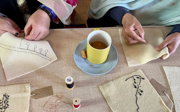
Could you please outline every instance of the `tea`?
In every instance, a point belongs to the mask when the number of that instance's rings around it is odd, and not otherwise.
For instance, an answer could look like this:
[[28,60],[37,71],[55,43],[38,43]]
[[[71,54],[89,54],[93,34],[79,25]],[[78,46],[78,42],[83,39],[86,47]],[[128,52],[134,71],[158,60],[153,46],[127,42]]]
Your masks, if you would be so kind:
[[95,42],[91,42],[90,45],[95,48],[98,49],[103,49],[107,47],[108,46],[104,43],[100,41],[93,41]]

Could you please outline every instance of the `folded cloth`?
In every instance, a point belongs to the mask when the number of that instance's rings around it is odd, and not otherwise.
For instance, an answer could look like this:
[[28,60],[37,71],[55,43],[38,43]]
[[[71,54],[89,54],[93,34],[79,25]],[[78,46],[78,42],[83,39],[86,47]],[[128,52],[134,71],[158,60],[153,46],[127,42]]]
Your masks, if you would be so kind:
[[[120,38],[123,48],[124,54],[125,54],[128,65],[128,66],[132,67],[133,66],[138,66],[144,64],[145,64],[151,61],[162,57],[162,59],[167,59],[169,56],[169,52],[167,47],[163,48],[161,51],[157,51],[155,48],[160,45],[163,41],[163,34],[161,30],[159,29],[149,28],[145,28],[145,39],[147,43],[140,43],[132,45],[128,45],[125,40],[123,36],[120,36]],[[121,29],[120,32],[121,34]]]

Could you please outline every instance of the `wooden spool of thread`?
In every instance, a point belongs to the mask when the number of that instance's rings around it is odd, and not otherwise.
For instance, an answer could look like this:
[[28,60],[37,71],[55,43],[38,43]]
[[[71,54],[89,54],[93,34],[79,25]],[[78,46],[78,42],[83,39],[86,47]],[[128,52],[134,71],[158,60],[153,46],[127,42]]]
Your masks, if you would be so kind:
[[80,99],[78,98],[74,98],[73,101],[73,106],[75,109],[79,109],[81,105],[80,103]]
[[67,88],[72,89],[74,86],[74,82],[72,77],[70,76],[69,76],[65,78],[65,80]]

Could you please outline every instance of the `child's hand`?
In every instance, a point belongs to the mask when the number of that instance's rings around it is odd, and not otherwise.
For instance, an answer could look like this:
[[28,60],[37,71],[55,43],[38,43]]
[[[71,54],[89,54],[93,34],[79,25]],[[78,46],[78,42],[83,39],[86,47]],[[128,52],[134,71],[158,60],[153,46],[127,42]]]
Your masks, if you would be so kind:
[[39,9],[31,15],[26,25],[24,30],[25,32],[25,38],[28,40],[39,40],[44,38],[48,35],[49,31],[50,23],[50,18],[47,13],[40,9]]
[[174,33],[168,36],[164,41],[165,42],[163,42],[157,47],[157,51],[158,49],[159,51],[166,47],[168,47],[168,48],[170,55],[174,53],[178,47],[180,43],[180,33],[176,32],[177,33]]
[[123,27],[122,34],[128,44],[134,44],[139,42],[146,43],[146,41],[144,39],[144,31],[139,21],[132,15],[128,13],[124,15],[122,21]]

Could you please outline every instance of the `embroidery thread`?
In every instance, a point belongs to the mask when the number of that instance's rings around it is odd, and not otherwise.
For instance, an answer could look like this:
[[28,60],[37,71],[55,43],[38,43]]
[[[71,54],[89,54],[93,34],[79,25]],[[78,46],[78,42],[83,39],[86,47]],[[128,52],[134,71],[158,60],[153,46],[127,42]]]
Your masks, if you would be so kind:
[[139,112],[140,106],[139,108],[138,100],[138,96],[141,96],[142,95],[144,91],[140,88],[141,86],[141,84],[142,80],[146,79],[139,75],[134,75],[130,77],[125,80],[126,81],[130,80],[128,79],[133,79],[133,86],[136,90],[135,96],[136,98],[136,102],[135,100],[137,108],[136,111]]
[[27,40],[21,39],[21,41],[19,47],[15,47],[1,43],[0,42],[0,47],[5,49],[10,50],[17,52],[23,52],[24,53],[36,55],[48,61],[49,61],[53,60],[49,57],[48,56],[48,49],[38,48],[39,47],[35,44],[36,45],[32,45],[28,42],[25,41]]
[[3,93],[3,97],[0,101],[0,112],[5,112],[8,107],[9,109],[9,98],[10,96],[9,95],[5,93],[4,95]]

